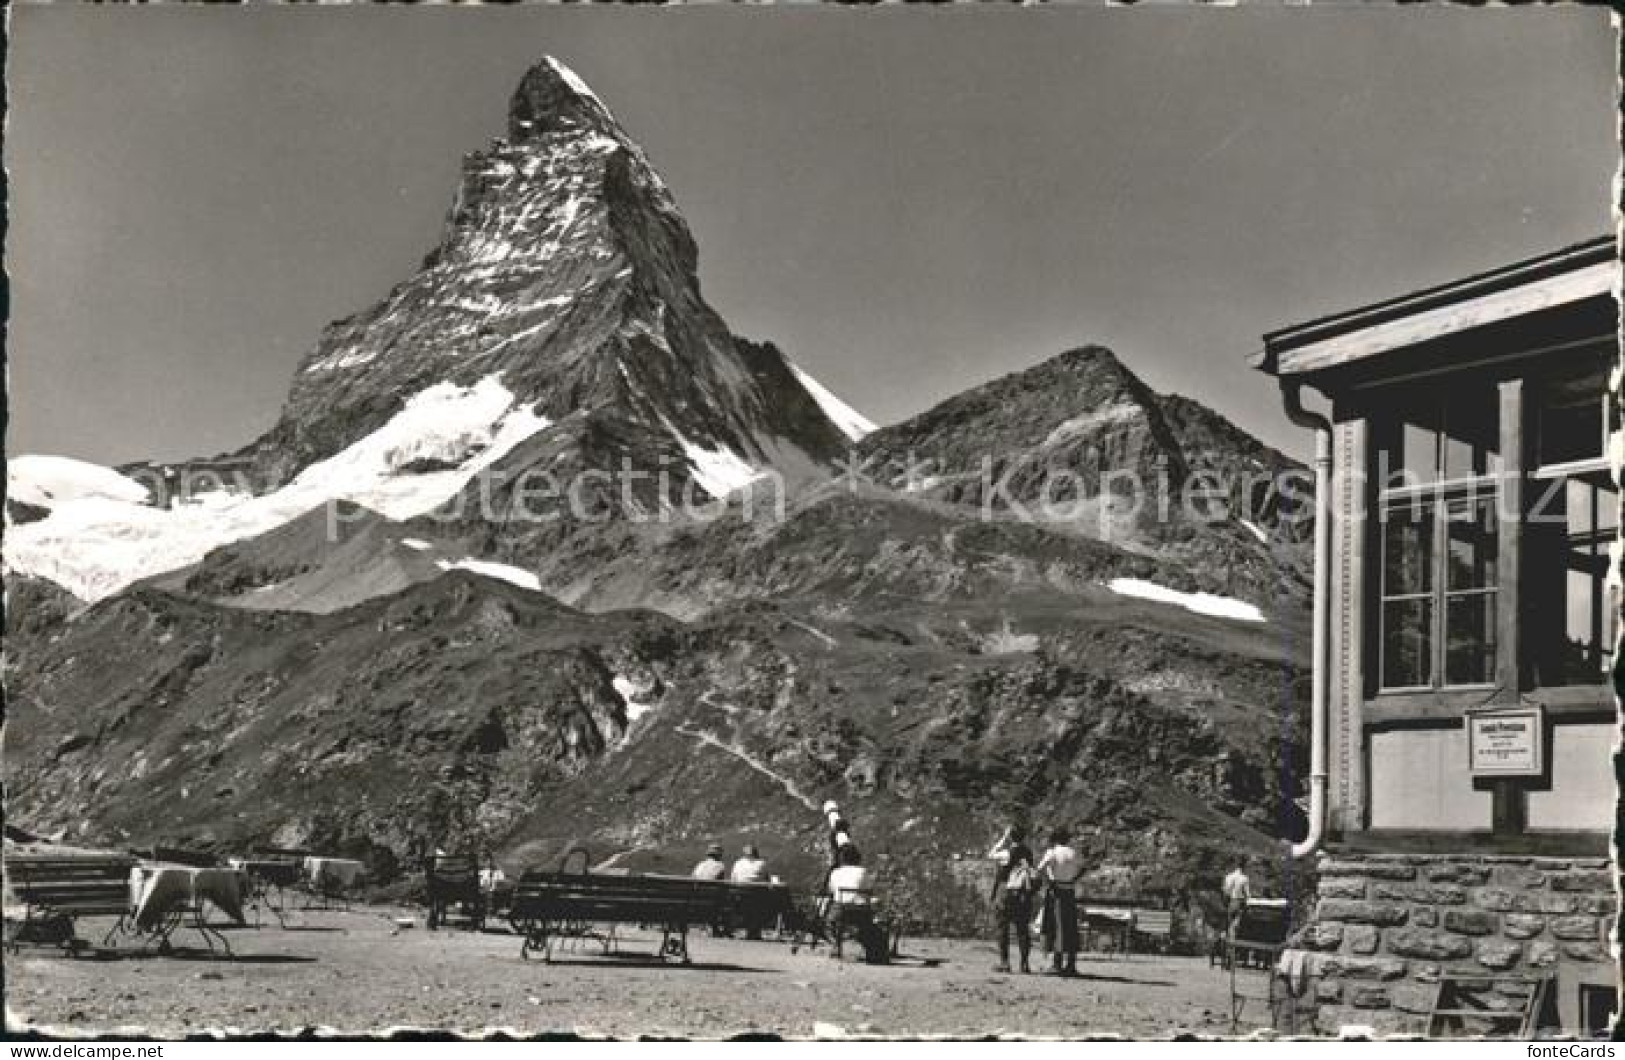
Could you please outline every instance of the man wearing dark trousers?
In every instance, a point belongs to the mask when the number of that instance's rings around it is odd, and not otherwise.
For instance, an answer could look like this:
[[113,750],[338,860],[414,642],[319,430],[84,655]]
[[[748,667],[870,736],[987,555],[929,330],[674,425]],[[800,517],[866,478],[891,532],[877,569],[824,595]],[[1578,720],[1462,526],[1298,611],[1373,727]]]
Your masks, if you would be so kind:
[[991,898],[997,914],[1000,961],[995,970],[1008,973],[1011,969],[1009,956],[1011,934],[1014,933],[1020,957],[1020,971],[1030,975],[1030,923],[1032,916],[1032,898],[1036,877],[1032,852],[1025,842],[1025,828],[1018,823],[1008,827],[989,855],[997,865]]

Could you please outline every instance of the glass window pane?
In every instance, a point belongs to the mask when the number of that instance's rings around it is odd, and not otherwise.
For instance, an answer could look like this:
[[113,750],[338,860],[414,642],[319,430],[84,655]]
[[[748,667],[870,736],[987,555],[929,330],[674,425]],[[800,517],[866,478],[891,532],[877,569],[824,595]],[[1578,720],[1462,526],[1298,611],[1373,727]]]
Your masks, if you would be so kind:
[[1604,474],[1588,474],[1567,479],[1552,509],[1552,519],[1529,525],[1525,535],[1525,562],[1531,574],[1526,590],[1530,597],[1523,620],[1533,652],[1537,684],[1545,686],[1602,684],[1607,681],[1617,620],[1617,600],[1607,586],[1610,547],[1618,517],[1618,492]]
[[1423,686],[1431,684],[1431,627],[1432,601],[1428,597],[1408,600],[1385,601],[1382,610],[1383,633],[1382,642],[1383,686],[1389,688]]
[[1437,481],[1438,457],[1437,415],[1429,405],[1398,412],[1381,424],[1378,434],[1378,479],[1387,488],[1421,485]]
[[1444,478],[1457,479],[1498,474],[1500,469],[1499,458],[1499,393],[1495,387],[1456,387],[1447,392],[1444,402],[1445,430],[1443,445]]
[[1610,532],[1618,525],[1619,501],[1617,489],[1608,479],[1606,471],[1593,475],[1571,478],[1566,481],[1566,506],[1568,531],[1571,537]]
[[1389,506],[1384,512],[1383,533],[1384,578],[1383,595],[1388,597],[1430,592],[1432,588],[1433,505],[1427,501]]
[[1552,464],[1603,456],[1603,423],[1602,400],[1600,396],[1596,400],[1570,406],[1548,408],[1542,418],[1541,445],[1541,463]]
[[1572,478],[1565,481],[1567,526],[1570,536],[1584,536],[1596,528],[1595,511],[1595,488],[1580,478]]
[[1606,531],[1612,534],[1619,526],[1620,502],[1618,490],[1613,484],[1605,480],[1596,486],[1596,528],[1600,531]]
[[1403,468],[1414,481],[1420,483],[1434,482],[1437,478],[1437,431],[1432,426],[1406,422],[1403,426],[1401,452],[1403,462],[1394,464],[1396,470]]
[[1446,597],[1446,683],[1451,685],[1488,683],[1493,682],[1496,633],[1495,622],[1495,592],[1452,595]]
[[1595,626],[1599,616],[1597,582],[1585,569],[1571,568],[1567,575],[1566,610],[1566,638],[1568,647],[1569,665],[1564,668],[1576,676],[1590,669],[1588,662],[1595,646]]
[[1494,497],[1465,502],[1452,502],[1449,507],[1448,540],[1448,568],[1447,591],[1491,587],[1497,584],[1498,537],[1495,519]]
[[1608,558],[1606,544],[1588,543],[1572,547],[1569,552],[1565,600],[1565,650],[1564,671],[1570,682],[1583,683],[1599,680],[1605,673],[1604,664],[1612,646],[1613,616],[1606,584]]
[[1540,464],[1554,464],[1601,457],[1604,453],[1606,431],[1604,394],[1606,390],[1607,358],[1582,357],[1576,363],[1566,366],[1560,375],[1554,375],[1542,381],[1537,395],[1540,405],[1539,430]]

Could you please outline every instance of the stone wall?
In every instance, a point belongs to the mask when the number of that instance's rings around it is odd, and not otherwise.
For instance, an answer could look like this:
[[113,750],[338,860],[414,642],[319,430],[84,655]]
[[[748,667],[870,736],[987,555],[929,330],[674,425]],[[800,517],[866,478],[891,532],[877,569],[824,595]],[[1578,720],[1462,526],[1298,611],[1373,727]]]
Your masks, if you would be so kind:
[[1489,856],[1331,854],[1321,858],[1316,909],[1299,945],[1317,952],[1309,964],[1314,975],[1318,1028],[1333,1033],[1343,1024],[1368,1024],[1382,1033],[1421,1033],[1442,972],[1521,975],[1551,972],[1559,962],[1610,963],[1609,935],[1617,899],[1609,860]]

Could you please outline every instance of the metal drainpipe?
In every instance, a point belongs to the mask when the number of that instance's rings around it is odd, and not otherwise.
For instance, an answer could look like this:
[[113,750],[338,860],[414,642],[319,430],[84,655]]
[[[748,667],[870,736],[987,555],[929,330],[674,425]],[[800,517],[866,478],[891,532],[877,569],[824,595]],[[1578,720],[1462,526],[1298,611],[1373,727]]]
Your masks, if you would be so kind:
[[1332,473],[1331,422],[1323,415],[1307,410],[1302,403],[1302,383],[1283,379],[1281,385],[1286,415],[1295,425],[1315,431],[1314,483],[1316,504],[1314,536],[1314,581],[1312,647],[1310,803],[1308,834],[1291,848],[1293,858],[1303,858],[1317,851],[1324,835],[1327,806],[1327,707],[1330,676],[1329,641],[1332,497]]

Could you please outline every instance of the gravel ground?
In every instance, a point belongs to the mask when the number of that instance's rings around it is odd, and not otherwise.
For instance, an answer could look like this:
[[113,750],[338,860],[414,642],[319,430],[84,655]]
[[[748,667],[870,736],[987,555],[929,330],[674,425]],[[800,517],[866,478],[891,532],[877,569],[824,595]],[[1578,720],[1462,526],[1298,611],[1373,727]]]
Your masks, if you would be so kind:
[[[33,946],[7,957],[6,978],[8,1025],[88,1033],[134,1027],[164,1038],[213,1029],[294,1031],[312,1026],[353,1033],[407,1026],[461,1031],[572,1032],[594,1036],[670,1036],[717,1038],[754,1031],[796,1038],[830,1034],[969,1037],[996,1034],[1032,1036],[1227,1034],[1227,978],[1203,959],[1149,956],[1081,960],[1079,980],[994,973],[993,949],[986,943],[937,939],[904,940],[905,960],[884,968],[831,959],[824,948],[792,954],[787,944],[691,936],[692,967],[663,966],[650,960],[659,940],[637,930],[626,933],[620,957],[606,957],[592,944],[548,964],[519,959],[520,938],[495,928],[482,934],[453,930],[396,929],[391,917],[414,914],[400,909],[290,913],[289,925],[227,930],[236,959],[211,957],[194,931],[176,932],[177,953],[164,957],[129,945],[78,959]],[[80,936],[99,940],[109,924],[86,921]]]

